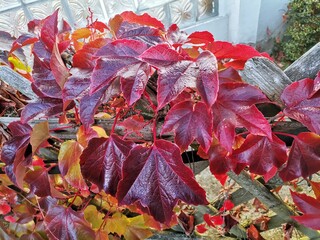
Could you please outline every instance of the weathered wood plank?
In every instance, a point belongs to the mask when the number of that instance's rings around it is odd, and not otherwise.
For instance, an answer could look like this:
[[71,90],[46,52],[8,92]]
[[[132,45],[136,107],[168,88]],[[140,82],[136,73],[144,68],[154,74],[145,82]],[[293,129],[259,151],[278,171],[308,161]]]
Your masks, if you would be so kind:
[[292,82],[280,68],[274,63],[268,59],[263,57],[257,57],[251,59],[246,62],[245,67],[242,71],[239,71],[239,73],[243,79],[243,80],[252,85],[259,87],[266,95],[270,100],[277,103],[281,106],[284,106],[280,98],[282,92],[284,88],[288,85],[292,83]]
[[290,79],[292,81],[296,81],[305,78],[309,78],[314,79],[317,73],[320,69],[320,43],[317,43],[317,44],[304,54],[287,68],[284,72]]
[[38,96],[32,91],[31,86],[31,82],[17,73],[13,71],[13,70],[6,66],[0,66],[0,80],[1,80],[26,96],[32,100],[38,99]]

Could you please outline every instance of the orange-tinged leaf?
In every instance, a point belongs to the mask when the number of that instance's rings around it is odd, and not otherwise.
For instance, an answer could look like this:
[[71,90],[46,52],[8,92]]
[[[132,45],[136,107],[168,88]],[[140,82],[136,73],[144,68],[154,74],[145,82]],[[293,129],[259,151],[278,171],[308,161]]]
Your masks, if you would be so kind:
[[32,131],[30,139],[30,143],[32,147],[32,152],[35,153],[41,145],[42,144],[50,137],[49,130],[49,126],[48,121],[44,121],[39,123],[34,126]]
[[103,128],[98,126],[92,126],[92,129],[97,133],[98,137],[102,137],[107,138],[108,136]]
[[119,212],[117,212],[113,214],[112,217],[108,218],[106,222],[106,227],[108,232],[111,233],[115,233],[119,235],[120,236],[124,235],[129,224],[129,221],[127,217],[121,213]]
[[104,214],[100,213],[94,205],[88,205],[84,211],[84,217],[91,225],[93,229],[99,229],[101,226],[103,222]]
[[50,64],[51,70],[54,77],[61,89],[63,89],[64,85],[67,80],[69,76],[69,71],[65,65],[63,61],[58,47],[58,43],[57,42],[53,45],[52,56],[51,54]]
[[60,151],[58,157],[58,163],[61,174],[68,183],[72,186],[79,189],[85,190],[89,189],[88,188],[85,182],[81,173],[80,166],[80,156],[82,152],[83,149],[81,145],[77,142],[73,140],[71,140],[64,142],[61,146]]
[[115,35],[118,31],[120,27],[122,22],[123,22],[123,18],[119,15],[116,15],[115,17],[109,20],[109,26],[112,31],[114,34]]
[[320,182],[317,182],[309,181],[311,185],[317,200],[320,201]]
[[77,29],[73,32],[71,38],[77,40],[82,38],[86,38],[91,37],[89,36],[93,33],[89,30],[91,29],[85,28],[79,28],[81,29]]
[[18,58],[15,56],[10,56],[8,59],[8,60],[13,66],[14,70],[15,70],[21,71],[25,73],[29,73],[33,70],[31,68],[24,63]]

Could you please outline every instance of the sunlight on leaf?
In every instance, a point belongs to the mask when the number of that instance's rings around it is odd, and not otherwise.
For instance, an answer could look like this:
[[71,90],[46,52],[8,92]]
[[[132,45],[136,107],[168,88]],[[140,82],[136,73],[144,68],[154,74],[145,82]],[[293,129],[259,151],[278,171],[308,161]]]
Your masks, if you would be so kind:
[[48,120],[43,122],[39,123],[34,126],[32,131],[30,139],[30,143],[32,146],[32,150],[33,154],[36,152],[41,145],[42,144],[50,137]]

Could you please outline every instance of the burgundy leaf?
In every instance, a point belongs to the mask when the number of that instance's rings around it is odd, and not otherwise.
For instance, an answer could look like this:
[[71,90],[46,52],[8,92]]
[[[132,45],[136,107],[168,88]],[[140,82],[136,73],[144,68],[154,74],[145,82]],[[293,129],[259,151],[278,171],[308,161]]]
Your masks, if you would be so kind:
[[60,51],[59,51],[57,42],[55,43],[53,47],[52,54],[50,61],[50,66],[53,76],[54,76],[57,83],[60,87],[62,89],[69,76],[69,71],[65,65],[61,57]]
[[295,216],[291,218],[295,219],[298,222],[310,228],[317,229],[315,230],[320,230],[320,202],[317,200],[305,194],[301,194],[294,192],[290,191],[295,205],[305,214],[301,216]]
[[32,149],[30,143],[30,136],[32,129],[29,124],[17,121],[10,123],[8,127],[13,134],[13,137],[4,144],[2,148],[1,155],[1,159],[6,165],[5,170],[11,181],[13,181],[17,185],[22,188],[26,168],[31,165],[32,161],[31,155]]
[[320,70],[317,74],[316,78],[314,80],[314,85],[313,94],[314,94],[320,90]]
[[56,37],[58,33],[58,26],[57,28],[58,20],[58,11],[57,9],[54,13],[43,20],[43,25],[42,25],[40,38],[42,41],[46,46],[50,52],[53,50],[54,45],[56,41]]
[[185,101],[177,104],[169,111],[165,119],[165,122],[162,129],[161,134],[167,133],[174,130],[175,134],[175,143],[180,147],[182,151],[186,150],[195,138],[206,152],[209,148],[212,140],[212,113],[203,102],[199,102],[195,104],[191,101]]
[[84,178],[96,184],[99,188],[104,190],[107,193],[115,196],[117,190],[118,184],[121,178],[122,168],[123,162],[129,154],[130,151],[135,144],[132,142],[123,140],[116,135],[112,134],[109,138],[94,138],[90,140],[88,145],[86,149],[82,153],[80,162],[82,174],[83,174]]
[[80,98],[83,94],[87,92],[88,94],[88,90],[90,85],[90,79],[92,71],[90,70],[77,68],[73,67],[70,71],[71,75],[66,82],[62,91],[62,96],[64,100],[72,100],[78,98]]
[[50,239],[56,239],[75,240],[79,239],[83,240],[90,239],[95,239],[95,234],[88,222],[86,222],[84,218],[83,213],[76,212],[70,208],[65,208],[61,206],[56,206],[51,208],[50,208],[44,220],[46,227],[46,232]]
[[245,83],[238,83],[225,83],[221,84],[217,99],[212,108],[214,118],[213,123],[215,133],[222,145],[231,153],[235,137],[235,128],[240,128],[244,127],[251,133],[257,135],[266,136],[272,140],[270,125],[263,115],[254,104],[261,103],[269,101],[261,91],[253,86]]
[[180,60],[182,60],[182,56],[176,51],[173,49],[167,44],[160,44],[151,47],[139,56],[144,61],[156,67],[161,67],[168,66]]
[[281,96],[282,101],[285,103],[286,107],[283,112],[289,117],[301,122],[303,124],[310,130],[320,135],[320,94],[315,94],[315,90],[314,92],[316,82],[311,79],[304,79],[293,83],[286,87]]
[[25,181],[30,184],[30,191],[37,195],[39,197],[43,197],[50,196],[51,194],[51,189],[49,180],[49,176],[47,170],[44,168],[39,167],[31,171],[30,171],[26,174]]
[[80,118],[85,128],[89,128],[89,127],[94,121],[94,115],[96,110],[101,103],[102,98],[105,93],[106,89],[106,87],[103,88],[91,95],[85,95],[80,101]]
[[56,80],[54,75],[50,68],[51,67],[46,65],[48,64],[42,61],[35,54],[34,58],[33,75],[33,77],[34,81],[32,85],[32,88],[35,93],[40,97],[42,97],[61,98],[61,89]]
[[236,161],[242,163],[248,164],[250,168],[250,172],[253,173],[263,175],[267,173],[272,170],[273,166],[278,168],[282,166],[286,162],[287,158],[286,148],[286,144],[275,135],[273,135],[271,140],[265,136],[258,136],[250,134],[246,137],[245,142],[241,146],[233,152],[231,157]]
[[320,169],[320,136],[314,133],[308,132],[304,132],[297,135],[293,141],[289,155],[288,161],[286,167],[278,175],[285,181],[290,181],[296,178],[301,177],[306,178],[312,174],[317,173]]
[[142,210],[150,214],[158,221],[164,223],[169,224],[174,214],[173,209],[179,199],[189,204],[207,204],[205,192],[194,179],[191,169],[184,165],[180,153],[180,149],[173,143],[163,140],[156,140],[153,146],[149,148],[140,146],[135,147],[131,150],[129,155],[123,164],[123,177],[119,184],[117,195],[118,200],[122,204],[131,204],[137,202]]
[[197,90],[198,90],[203,101],[210,107],[213,105],[217,98],[219,86],[218,73],[218,68],[217,61],[215,57],[212,53],[208,51],[205,51],[201,53],[197,59],[197,62],[199,66],[199,71],[200,69],[199,75],[197,79]]
[[[99,58],[92,74],[90,88],[90,92],[93,93],[99,90],[105,86],[109,86],[116,77],[125,74],[132,76],[136,73],[130,71],[132,66],[133,66],[141,62],[136,58],[148,48],[144,43],[138,41],[125,39],[123,40],[117,40],[110,43],[99,49],[99,50],[96,54]],[[143,79],[138,79],[141,81],[146,81]]]
[[121,81],[121,89],[126,100],[127,100],[129,106],[130,105],[131,105],[141,98],[141,96],[143,93],[147,84],[149,77],[150,71],[150,67],[145,63],[139,63],[130,67],[130,71],[124,72],[126,73],[121,74],[120,83]]
[[39,102],[30,103],[22,110],[21,117],[21,121],[25,123],[27,122],[38,115],[42,113],[43,114],[47,117],[59,114],[63,112],[63,103],[62,99],[50,98],[43,98],[40,100],[37,101]]
[[199,74],[199,70],[197,64],[193,61],[188,60],[184,60],[175,63],[171,65],[164,67],[159,68],[158,87],[158,93],[157,97],[158,103],[158,109],[162,108],[168,103],[173,100],[187,87],[195,87],[196,82]]

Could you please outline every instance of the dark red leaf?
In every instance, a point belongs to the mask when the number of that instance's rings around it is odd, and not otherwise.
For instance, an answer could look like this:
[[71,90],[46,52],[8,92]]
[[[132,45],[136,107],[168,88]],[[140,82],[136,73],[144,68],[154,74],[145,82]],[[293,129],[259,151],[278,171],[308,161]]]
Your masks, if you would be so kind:
[[281,96],[282,101],[285,103],[286,107],[283,111],[287,116],[301,122],[303,124],[310,130],[320,135],[320,113],[319,109],[320,103],[320,94],[315,94],[314,89],[318,87],[315,86],[316,82],[311,79],[304,79],[293,83],[286,87]]
[[57,9],[54,13],[43,20],[43,25],[42,25],[40,38],[42,41],[46,46],[50,52],[51,52],[53,48],[56,41],[56,37],[58,33],[58,26],[57,28],[58,20],[58,11]]
[[121,84],[121,89],[123,93],[123,95],[128,103],[129,106],[136,102],[136,101],[140,99],[144,91],[148,81],[150,72],[150,67],[145,63],[138,63],[136,64],[131,66],[129,71],[125,73],[121,74],[120,82]]
[[231,200],[228,199],[224,201],[223,206],[218,210],[221,211],[228,211],[232,209],[235,205],[234,204]]
[[220,83],[235,82],[242,82],[242,80],[239,74],[235,69],[231,68],[226,68],[218,72],[219,77],[219,81]]
[[214,131],[220,142],[229,152],[231,152],[235,137],[235,128],[245,127],[250,133],[257,135],[266,136],[272,140],[270,125],[263,115],[254,104],[261,103],[269,101],[265,95],[260,90],[255,87],[245,83],[235,83],[225,83],[221,84],[217,99],[215,103],[212,107],[214,119],[213,121]]
[[89,128],[89,127],[94,121],[94,115],[96,110],[101,103],[101,100],[105,93],[106,89],[106,87],[103,88],[91,95],[85,95],[80,101],[80,117],[81,121],[85,128]]
[[304,132],[297,135],[293,142],[289,155],[288,161],[286,166],[281,172],[280,170],[279,176],[285,181],[290,181],[296,178],[301,177],[306,178],[312,174],[317,173],[320,169],[320,136],[314,133],[308,132]]
[[212,113],[203,102],[199,102],[195,104],[191,101],[185,101],[175,105],[168,113],[165,119],[165,122],[162,129],[161,134],[167,133],[174,130],[175,134],[175,143],[180,147],[182,151],[186,150],[195,138],[206,152],[209,148],[212,140]]
[[30,136],[32,129],[30,125],[26,123],[24,124],[19,121],[10,123],[8,127],[14,136],[4,144],[2,148],[1,155],[1,159],[6,165],[5,169],[6,173],[12,182],[13,181],[16,185],[22,188],[26,168],[31,165],[32,161],[31,157],[32,149],[30,143]]
[[118,184],[121,178],[122,168],[123,162],[129,154],[130,151],[135,144],[132,142],[123,140],[116,135],[112,134],[109,138],[94,138],[90,140],[88,145],[81,155],[80,159],[81,170],[84,178],[96,184],[99,188],[104,190],[107,193],[115,196],[117,190]]
[[297,216],[291,217],[300,223],[308,227],[318,230],[320,230],[320,201],[317,200],[305,194],[301,194],[294,192],[290,191],[294,202],[297,206],[304,214],[303,216]]
[[[136,58],[148,48],[144,43],[138,41],[125,39],[123,40],[117,40],[108,44],[101,48],[99,50],[96,54],[99,58],[92,74],[90,88],[90,92],[93,93],[99,90],[105,86],[109,86],[112,82],[117,76],[124,77],[128,74],[131,78],[136,73],[127,70],[142,62]],[[137,79],[142,82],[147,82],[148,78],[144,75]]]
[[173,143],[163,140],[156,140],[153,146],[149,148],[140,146],[135,147],[131,150],[129,155],[123,164],[123,177],[119,184],[117,195],[118,200],[122,204],[131,204],[137,202],[142,210],[152,215],[158,221],[164,223],[169,224],[174,214],[173,209],[179,199],[189,204],[207,204],[205,192],[194,179],[191,169],[184,165],[180,153],[180,149]]
[[201,53],[197,59],[197,62],[199,66],[199,77],[198,75],[196,86],[199,93],[203,101],[210,107],[213,105],[217,98],[219,86],[218,73],[218,68],[217,61],[215,57],[212,53],[208,51],[205,51]]
[[83,213],[76,212],[70,208],[65,208],[61,206],[56,206],[49,209],[45,218],[46,232],[50,239],[66,239],[70,240],[81,239],[95,239],[95,234],[88,222],[86,222],[84,218]]
[[92,71],[90,70],[77,68],[73,67],[70,71],[71,75],[66,82],[62,91],[62,96],[64,100],[71,100],[83,97],[82,95],[89,92],[90,80]]
[[312,95],[313,94],[314,94],[320,90],[320,70],[317,74],[316,78],[314,80],[314,86]]
[[27,122],[36,116],[42,113],[47,117],[59,114],[63,112],[63,103],[62,99],[50,98],[43,98],[40,100],[37,101],[39,102],[30,103],[22,110],[21,117],[21,121],[25,123]]
[[145,122],[143,116],[139,115],[134,115],[132,116],[127,118],[122,122],[121,122],[117,125],[122,126],[127,130],[135,132],[139,134],[139,131],[143,129],[148,123]]
[[158,44],[158,45],[148,48],[145,52],[140,55],[140,58],[144,61],[156,67],[161,67],[168,66],[180,60],[182,60],[182,56],[176,51],[167,44]]
[[208,229],[206,228],[206,224],[204,223],[202,224],[200,224],[196,226],[196,231],[201,234],[205,233]]
[[248,164],[250,168],[250,172],[256,174],[263,175],[269,172],[274,166],[278,168],[282,166],[287,160],[287,155],[286,151],[287,149],[286,144],[275,135],[272,136],[272,140],[264,136],[260,136],[249,134],[246,138],[245,142],[241,146],[232,153],[232,158],[236,161],[242,163]]
[[31,171],[30,171],[26,174],[25,181],[30,184],[30,191],[35,194],[39,197],[43,197],[50,196],[51,194],[51,190],[49,180],[49,176],[47,170],[44,168],[39,167]]
[[[34,43],[32,50],[33,55],[39,59],[34,59],[35,62],[36,60],[41,63],[47,68],[50,69],[50,65],[51,53],[46,47],[42,41],[39,41]],[[41,72],[39,71],[34,71],[37,72]],[[35,67],[34,65],[33,67]],[[35,70],[34,68],[33,70]]]

